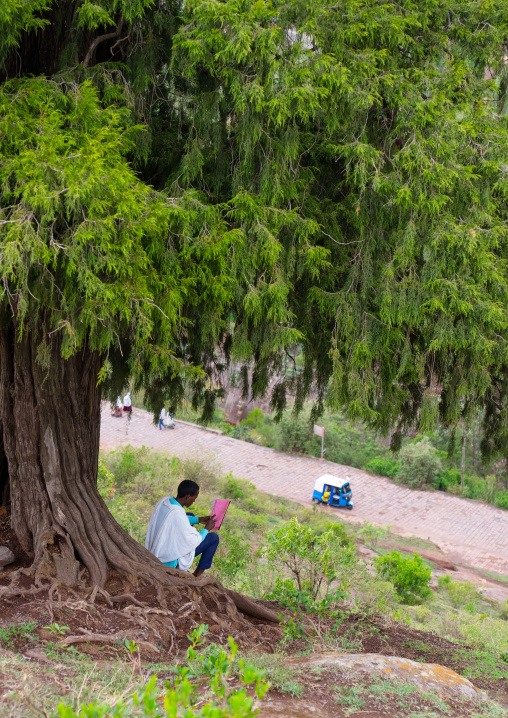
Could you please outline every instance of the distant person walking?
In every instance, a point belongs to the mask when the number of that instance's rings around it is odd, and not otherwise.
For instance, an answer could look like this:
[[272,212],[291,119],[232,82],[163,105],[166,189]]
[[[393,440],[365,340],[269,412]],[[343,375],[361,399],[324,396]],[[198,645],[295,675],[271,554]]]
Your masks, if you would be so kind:
[[118,396],[115,404],[113,416],[119,418],[117,417],[122,417],[123,413],[123,406],[122,401],[120,396]]
[[123,405],[124,403],[123,410],[125,412],[132,413],[132,407],[130,391],[129,393],[128,391],[124,397]]
[[166,413],[164,406],[161,410],[159,417],[159,421],[158,424],[159,430],[163,430],[164,429]]

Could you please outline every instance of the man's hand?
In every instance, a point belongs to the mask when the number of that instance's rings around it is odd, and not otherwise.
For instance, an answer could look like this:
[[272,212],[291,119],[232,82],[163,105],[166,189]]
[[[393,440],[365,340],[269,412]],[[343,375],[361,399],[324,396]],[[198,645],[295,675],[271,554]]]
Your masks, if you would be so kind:
[[198,518],[198,522],[201,524],[206,524],[211,518],[210,514],[209,516],[205,516],[201,517]]
[[213,530],[215,527],[215,515],[214,515],[210,517],[209,517],[207,523],[206,521],[205,527],[208,531]]

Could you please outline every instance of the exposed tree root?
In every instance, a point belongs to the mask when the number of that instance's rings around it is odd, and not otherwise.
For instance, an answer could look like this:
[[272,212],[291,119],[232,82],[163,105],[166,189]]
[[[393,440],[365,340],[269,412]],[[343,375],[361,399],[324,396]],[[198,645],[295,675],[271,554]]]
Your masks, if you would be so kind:
[[136,579],[113,571],[105,587],[68,586],[60,580],[46,581],[37,573],[31,576],[32,585],[27,587],[27,574],[31,571],[19,570],[13,574],[10,586],[0,586],[0,614],[2,601],[6,607],[14,598],[44,616],[45,623],[71,626],[71,635],[62,636],[61,645],[95,643],[115,644],[118,640],[128,638],[143,650],[164,651],[174,654],[187,646],[187,635],[200,624],[209,624],[209,639],[223,644],[230,635],[242,646],[264,646],[269,650],[282,637],[280,629],[273,627],[278,620],[275,613],[262,604],[225,588],[213,577],[206,577],[205,581],[191,577],[178,571],[160,571],[158,582]]
[[[124,640],[129,638],[129,631],[121,631],[114,634],[105,634],[93,633],[84,629],[81,629],[82,635],[67,636],[63,639],[62,644],[67,645],[71,645],[81,643],[92,642],[115,643],[119,640]],[[147,648],[153,652],[160,653],[160,651],[154,644],[140,640],[136,640],[135,642],[138,646]]]

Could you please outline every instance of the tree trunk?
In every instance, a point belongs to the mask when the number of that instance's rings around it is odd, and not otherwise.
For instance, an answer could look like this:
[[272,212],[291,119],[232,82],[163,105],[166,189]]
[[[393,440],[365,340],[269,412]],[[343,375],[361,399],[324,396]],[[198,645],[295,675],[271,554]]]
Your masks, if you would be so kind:
[[461,467],[461,488],[464,488],[465,467],[466,449],[466,434],[465,425],[462,421],[462,444]]
[[4,494],[10,487],[12,526],[23,549],[33,560],[33,568],[40,576],[55,577],[69,585],[80,581],[80,562],[87,569],[89,584],[103,587],[109,570],[114,569],[131,576],[154,580],[159,586],[214,586],[228,595],[241,610],[258,618],[278,621],[274,613],[248,599],[227,591],[212,577],[196,579],[189,574],[166,568],[151,554],[124,531],[114,519],[96,488],[99,449],[101,391],[96,382],[101,361],[99,354],[85,347],[69,359],[62,359],[59,340],[53,340],[49,350],[40,351],[42,338],[26,331],[21,341],[15,340],[16,326],[0,330],[0,433],[8,475],[0,470],[0,487]]

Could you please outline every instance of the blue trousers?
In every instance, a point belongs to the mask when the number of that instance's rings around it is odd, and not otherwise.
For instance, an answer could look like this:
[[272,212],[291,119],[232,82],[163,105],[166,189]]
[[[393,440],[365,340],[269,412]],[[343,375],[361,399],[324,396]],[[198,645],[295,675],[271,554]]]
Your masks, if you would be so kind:
[[158,424],[159,428],[159,430],[162,430],[164,426],[164,420],[162,419],[160,419]]
[[202,542],[196,547],[195,556],[202,555],[198,564],[197,569],[204,570],[208,569],[211,567],[213,559],[218,547],[220,539],[218,534],[214,532],[209,532]]

